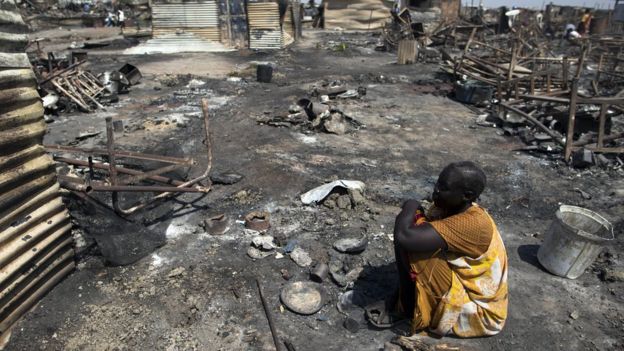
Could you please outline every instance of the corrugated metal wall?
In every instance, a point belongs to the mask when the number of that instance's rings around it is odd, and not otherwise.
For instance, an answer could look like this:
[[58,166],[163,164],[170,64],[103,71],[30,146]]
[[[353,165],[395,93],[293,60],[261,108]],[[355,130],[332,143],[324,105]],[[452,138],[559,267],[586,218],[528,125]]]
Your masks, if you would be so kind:
[[248,46],[248,33],[246,9],[246,0],[219,0],[220,23],[222,36],[221,38],[223,43],[228,44],[233,47],[242,48]]
[[74,253],[70,231],[71,227],[69,215],[60,197],[53,159],[45,153],[41,144],[46,128],[43,118],[43,107],[37,90],[35,77],[27,57],[23,52],[26,44],[26,27],[12,0],[0,2],[0,37],[7,39],[0,43],[0,334],[4,340],[10,332],[11,326],[57,283],[74,268]]
[[153,36],[157,37],[174,34],[181,32],[192,33],[206,40],[217,41],[221,41],[221,34],[219,26],[219,11],[216,1],[195,1],[191,2],[184,2],[152,3],[152,26]]
[[381,28],[390,16],[390,10],[393,3],[388,1],[380,0],[329,0],[325,2],[326,6],[325,15],[325,29],[367,30],[376,29]]
[[283,35],[280,22],[279,7],[276,2],[253,2],[249,1],[247,5],[247,9],[249,32],[249,47],[252,49],[278,49],[283,48],[284,44]]

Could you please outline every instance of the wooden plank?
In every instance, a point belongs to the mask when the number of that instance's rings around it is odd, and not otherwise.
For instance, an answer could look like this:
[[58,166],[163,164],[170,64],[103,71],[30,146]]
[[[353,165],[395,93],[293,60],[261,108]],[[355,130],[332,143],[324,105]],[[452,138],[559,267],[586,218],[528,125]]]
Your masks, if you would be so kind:
[[577,101],[578,87],[578,80],[574,79],[572,83],[570,99],[569,112],[569,117],[567,129],[564,157],[565,162],[569,160],[572,152],[576,112]]
[[78,99],[71,93],[62,87],[56,80],[51,80],[52,83],[58,90],[69,98],[77,104],[82,108],[87,111],[91,111],[91,109]]
[[602,103],[599,118],[599,122],[598,139],[597,146],[601,149],[604,145],[604,135],[605,131],[606,115],[608,109],[608,105],[607,104],[603,104]]
[[515,42],[512,48],[512,55],[511,60],[509,64],[509,68],[507,74],[507,80],[511,80],[515,69],[517,58],[517,50]]
[[417,51],[417,40],[402,40],[399,42],[398,53],[398,64],[403,65],[416,63]]

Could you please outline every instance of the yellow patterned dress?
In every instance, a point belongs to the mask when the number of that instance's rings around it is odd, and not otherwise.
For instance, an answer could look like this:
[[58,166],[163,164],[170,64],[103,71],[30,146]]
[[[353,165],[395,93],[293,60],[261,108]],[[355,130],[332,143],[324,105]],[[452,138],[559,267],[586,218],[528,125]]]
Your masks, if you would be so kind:
[[[422,258],[411,261],[412,271],[417,272],[415,281],[416,287],[416,308],[414,312],[413,331],[426,328],[433,332],[442,336],[452,334],[461,337],[474,337],[495,335],[503,329],[507,315],[508,292],[507,281],[507,255],[502,239],[492,219],[486,211],[476,204],[464,213],[436,221],[429,222],[447,242],[449,249],[445,254],[435,254],[427,259]],[[470,256],[460,252],[462,245],[469,246],[470,243],[486,247],[484,254]],[[489,245],[483,246],[484,229],[488,231]]]

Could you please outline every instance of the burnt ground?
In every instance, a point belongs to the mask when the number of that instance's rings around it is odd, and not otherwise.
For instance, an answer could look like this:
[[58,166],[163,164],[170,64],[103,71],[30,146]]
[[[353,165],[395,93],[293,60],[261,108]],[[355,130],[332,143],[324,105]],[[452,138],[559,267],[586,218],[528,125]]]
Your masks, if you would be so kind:
[[[601,281],[602,268],[622,266],[624,196],[622,170],[573,170],[556,158],[512,151],[523,144],[516,138],[504,136],[496,129],[478,126],[476,113],[446,96],[448,81],[435,64],[394,65],[395,55],[373,51],[375,39],[369,34],[310,33],[294,48],[272,53],[226,53],[135,56],[120,56],[111,51],[91,54],[90,68],[95,71],[116,68],[127,61],[144,70],[144,80],[105,112],[61,114],[50,126],[46,142],[68,144],[85,131],[103,132],[77,143],[81,146],[104,145],[104,116],[125,120],[125,131],[116,135],[119,146],[127,149],[178,156],[191,155],[201,162],[191,173],[199,173],[206,156],[202,149],[200,99],[207,96],[212,107],[213,172],[237,172],[245,177],[234,185],[215,185],[208,195],[186,194],[130,218],[128,222],[93,210],[68,194],[77,236],[79,240],[79,267],[15,326],[8,350],[193,350],[273,350],[272,339],[255,284],[257,278],[262,284],[281,337],[290,340],[298,350],[378,350],[399,331],[379,331],[367,326],[356,308],[348,314],[362,323],[355,334],[342,327],[345,316],[336,309],[339,294],[352,289],[367,302],[384,297],[395,287],[391,236],[394,217],[404,199],[427,197],[441,168],[450,161],[473,160],[485,168],[489,183],[480,203],[491,212],[505,241],[509,257],[510,304],[507,327],[496,337],[462,340],[447,337],[442,341],[470,350],[616,350],[624,347],[624,283]],[[548,274],[537,262],[536,252],[559,204],[578,205],[599,212],[615,224],[616,242],[579,279],[569,280]],[[280,306],[279,291],[287,283],[281,272],[287,269],[292,281],[307,281],[309,269],[297,266],[287,255],[253,260],[246,254],[252,237],[238,221],[251,210],[270,210],[272,227],[267,231],[281,247],[294,240],[317,262],[326,262],[353,272],[354,281],[342,288],[330,279],[323,283],[329,297],[321,311],[308,317],[295,314]],[[276,128],[257,121],[288,113],[289,106],[309,93],[313,84],[340,79],[352,88],[366,87],[366,96],[337,102],[341,110],[365,126],[342,135],[313,132],[294,127]],[[361,180],[366,184],[366,202],[351,209],[304,206],[298,198],[304,192],[335,178]],[[131,265],[112,266],[93,242],[93,237],[118,236],[140,245],[146,226],[153,241],[163,245]],[[331,246],[338,238],[365,236],[370,242],[363,254],[338,254]],[[248,64],[256,60],[277,64],[273,83],[256,83]],[[201,225],[205,219],[221,213],[227,214],[229,230],[222,236],[208,235]],[[242,76],[242,81],[227,80],[228,75]],[[347,47],[331,45],[330,41],[348,43]],[[576,187],[591,195],[583,197]]]

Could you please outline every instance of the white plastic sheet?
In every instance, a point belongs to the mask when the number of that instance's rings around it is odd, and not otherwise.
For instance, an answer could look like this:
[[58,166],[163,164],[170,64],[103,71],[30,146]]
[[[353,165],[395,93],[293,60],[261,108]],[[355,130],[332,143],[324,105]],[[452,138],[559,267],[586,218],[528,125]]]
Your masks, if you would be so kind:
[[311,190],[301,195],[301,201],[307,205],[318,202],[322,200],[329,195],[334,188],[339,187],[346,188],[344,189],[362,190],[365,188],[365,184],[363,182],[354,180],[338,180],[322,185]]

